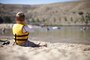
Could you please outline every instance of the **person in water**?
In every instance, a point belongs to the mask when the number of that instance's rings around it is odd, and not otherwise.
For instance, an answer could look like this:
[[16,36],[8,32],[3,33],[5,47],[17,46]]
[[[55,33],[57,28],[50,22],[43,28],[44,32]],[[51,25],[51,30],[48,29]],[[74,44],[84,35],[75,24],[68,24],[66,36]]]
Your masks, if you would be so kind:
[[28,46],[33,47],[35,47],[46,46],[46,45],[47,44],[43,45],[36,44],[28,40],[29,34],[31,32],[32,26],[29,26],[26,24],[25,15],[23,12],[18,12],[16,15],[16,24],[13,25],[12,30],[14,36],[15,44],[19,45],[20,46],[30,47]]

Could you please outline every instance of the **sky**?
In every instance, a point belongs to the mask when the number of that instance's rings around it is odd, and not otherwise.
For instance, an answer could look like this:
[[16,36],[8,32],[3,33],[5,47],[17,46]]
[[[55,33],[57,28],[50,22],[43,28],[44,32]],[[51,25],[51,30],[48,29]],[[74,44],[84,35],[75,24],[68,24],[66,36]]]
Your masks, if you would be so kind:
[[73,1],[77,1],[75,0],[0,0],[0,3],[9,4],[45,4],[58,2],[66,2]]

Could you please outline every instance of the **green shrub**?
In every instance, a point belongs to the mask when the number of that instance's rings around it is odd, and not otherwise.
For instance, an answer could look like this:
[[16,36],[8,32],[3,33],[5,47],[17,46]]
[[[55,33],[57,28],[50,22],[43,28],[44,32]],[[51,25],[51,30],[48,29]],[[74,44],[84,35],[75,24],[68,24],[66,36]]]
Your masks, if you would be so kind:
[[0,17],[0,23],[3,23],[3,20],[1,16]]
[[10,17],[8,16],[4,16],[3,18],[3,22],[6,23],[12,23],[12,21]]
[[67,21],[67,17],[64,17],[64,20]]

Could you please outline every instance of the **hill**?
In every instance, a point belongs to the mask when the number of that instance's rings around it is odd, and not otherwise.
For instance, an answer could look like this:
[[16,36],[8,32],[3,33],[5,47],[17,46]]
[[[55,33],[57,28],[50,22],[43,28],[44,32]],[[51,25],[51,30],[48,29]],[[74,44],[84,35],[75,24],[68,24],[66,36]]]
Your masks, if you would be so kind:
[[15,19],[15,14],[20,11],[24,12],[26,15],[26,19],[28,20],[29,24],[30,22],[36,24],[40,24],[40,23],[48,25],[89,25],[90,23],[90,12],[89,14],[90,10],[90,2],[88,2],[88,0],[84,1],[71,2],[57,3],[48,4],[36,5],[24,5],[16,4],[18,5],[14,4],[0,4],[0,17],[4,19],[5,16],[5,19],[8,15],[10,17],[11,21],[13,21],[14,24],[14,21],[13,20]]

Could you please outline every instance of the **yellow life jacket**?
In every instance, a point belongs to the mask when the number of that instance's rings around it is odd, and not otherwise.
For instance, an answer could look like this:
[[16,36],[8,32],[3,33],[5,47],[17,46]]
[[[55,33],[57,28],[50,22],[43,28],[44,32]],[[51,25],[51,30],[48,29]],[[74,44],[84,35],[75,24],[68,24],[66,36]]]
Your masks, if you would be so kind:
[[16,44],[20,45],[26,42],[28,39],[29,32],[24,32],[23,34],[23,27],[26,25],[22,24],[14,24],[12,30],[14,37],[14,39]]

